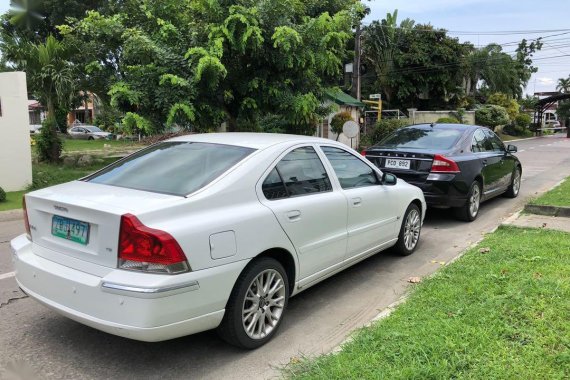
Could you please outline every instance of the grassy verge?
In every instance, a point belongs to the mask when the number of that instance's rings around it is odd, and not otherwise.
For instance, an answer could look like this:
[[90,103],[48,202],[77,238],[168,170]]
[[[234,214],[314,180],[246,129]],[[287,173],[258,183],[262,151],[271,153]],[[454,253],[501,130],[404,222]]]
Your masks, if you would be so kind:
[[116,158],[106,158],[85,167],[72,167],[61,164],[51,164],[41,163],[33,164],[32,173],[33,171],[33,181],[26,191],[7,192],[7,198],[5,202],[0,202],[0,211],[4,211],[8,210],[21,208],[22,196],[27,192],[78,179],[96,171],[116,160]]
[[568,177],[563,183],[539,197],[535,199],[530,202],[531,204],[540,205],[548,205],[555,206],[570,207],[570,177]]
[[[471,250],[458,261],[417,286],[406,302],[387,318],[357,333],[354,340],[346,345],[340,353],[302,362],[286,369],[291,377],[306,379],[445,379],[453,378],[493,379],[566,379],[570,371],[570,280],[570,234],[546,230],[519,229],[512,227],[503,227],[487,237],[478,247]],[[479,247],[489,247],[490,251],[482,254]]]
[[63,148],[64,152],[68,153],[73,152],[92,151],[97,150],[106,151],[110,151],[142,148],[143,146],[137,142],[126,141],[120,140],[86,140],[64,139],[63,142]]

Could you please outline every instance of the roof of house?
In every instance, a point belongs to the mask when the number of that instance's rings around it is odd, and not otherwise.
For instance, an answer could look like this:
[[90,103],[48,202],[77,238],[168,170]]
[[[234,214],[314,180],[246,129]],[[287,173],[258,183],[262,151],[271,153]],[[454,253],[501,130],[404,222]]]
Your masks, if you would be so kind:
[[326,92],[327,97],[336,103],[340,105],[346,105],[356,107],[365,107],[365,104],[357,99],[341,91],[331,91]]

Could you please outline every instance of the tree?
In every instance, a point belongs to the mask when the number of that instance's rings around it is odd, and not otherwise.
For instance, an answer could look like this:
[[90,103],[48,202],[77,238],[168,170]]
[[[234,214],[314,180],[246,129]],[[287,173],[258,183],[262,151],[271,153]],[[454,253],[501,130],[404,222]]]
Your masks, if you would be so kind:
[[564,120],[564,126],[566,127],[567,131],[567,137],[570,138],[570,101],[566,100],[567,101],[560,102],[556,111],[558,116],[560,120]]
[[7,54],[7,58],[13,65],[12,67],[26,72],[28,85],[36,99],[47,107],[47,117],[38,146],[38,150],[41,159],[54,162],[59,160],[61,151],[61,143],[57,137],[56,112],[58,106],[69,104],[76,91],[77,76],[73,66],[68,62],[71,51],[68,46],[59,41],[52,36],[48,36],[45,43],[20,42],[8,47],[2,44],[2,50]]
[[505,108],[508,114],[511,121],[515,121],[516,117],[518,116],[520,111],[520,107],[518,103],[514,99],[510,99],[506,94],[498,92],[493,94],[489,96],[487,100],[487,104],[497,105]]
[[475,111],[476,123],[480,125],[489,127],[494,130],[497,126],[504,125],[509,123],[509,116],[505,108],[497,105],[485,105]]
[[562,78],[558,79],[558,83],[556,89],[558,91],[562,93],[570,93],[570,77],[566,78]]

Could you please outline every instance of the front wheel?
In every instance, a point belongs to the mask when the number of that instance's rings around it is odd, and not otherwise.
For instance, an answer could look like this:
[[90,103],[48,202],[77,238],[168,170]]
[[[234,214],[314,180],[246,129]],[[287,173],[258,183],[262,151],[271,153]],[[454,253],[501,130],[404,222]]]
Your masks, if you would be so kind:
[[479,212],[481,197],[481,186],[478,181],[474,181],[471,186],[469,191],[467,200],[463,206],[455,209],[455,212],[458,219],[469,222],[474,221],[477,217]]
[[505,196],[509,198],[516,198],[518,195],[520,190],[521,182],[521,171],[520,167],[517,166],[514,171],[512,175],[511,185],[509,187],[505,193]]
[[282,320],[289,299],[289,283],[284,267],[277,261],[268,257],[263,257],[252,262],[242,273],[239,277],[230,296],[224,317],[218,329],[219,335],[230,344],[247,349],[253,349],[261,346],[270,340],[275,334]]
[[408,207],[405,213],[396,245],[397,252],[404,256],[412,254],[415,250],[419,241],[421,230],[421,212],[419,208],[416,204],[412,203]]

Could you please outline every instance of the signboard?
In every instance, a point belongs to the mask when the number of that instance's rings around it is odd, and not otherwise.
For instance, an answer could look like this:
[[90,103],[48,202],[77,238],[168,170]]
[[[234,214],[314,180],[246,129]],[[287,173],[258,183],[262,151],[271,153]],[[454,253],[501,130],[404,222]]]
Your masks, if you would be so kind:
[[369,99],[381,99],[381,94],[370,94],[369,97]]
[[353,138],[357,136],[359,132],[359,124],[352,120],[349,120],[343,124],[343,134],[347,137],[352,139]]

